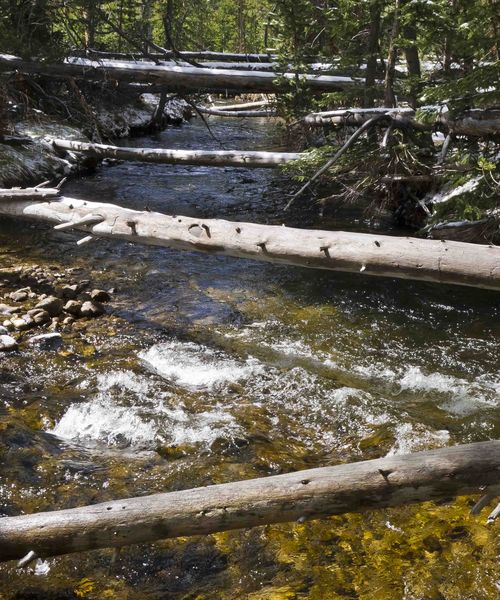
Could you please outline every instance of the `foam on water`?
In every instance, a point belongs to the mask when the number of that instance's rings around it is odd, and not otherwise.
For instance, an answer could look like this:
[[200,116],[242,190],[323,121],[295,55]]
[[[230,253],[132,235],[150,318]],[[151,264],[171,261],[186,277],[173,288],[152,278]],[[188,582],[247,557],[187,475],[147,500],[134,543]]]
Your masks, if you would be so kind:
[[[189,411],[183,406],[182,401],[152,378],[129,371],[116,371],[106,374],[98,375],[96,383],[97,392],[86,401],[71,404],[61,418],[50,432],[64,439],[93,445],[102,444],[112,447],[121,447],[152,448],[159,443],[178,444],[204,444],[208,446],[219,437],[231,438],[239,431],[233,417],[217,404],[210,410],[206,410],[197,413]],[[92,385],[90,381],[86,381],[80,387],[85,390]]]
[[189,389],[198,388],[211,388],[217,385],[249,378],[262,370],[263,366],[257,360],[250,358],[245,361],[238,361],[229,357],[223,352],[209,348],[205,346],[189,342],[170,341],[156,345],[145,351],[140,353],[139,357],[146,366],[164,378],[173,382],[178,385]]
[[441,430],[433,431],[428,429],[421,425],[417,425],[409,423],[404,423],[397,426],[395,431],[396,439],[393,445],[386,456],[390,456],[402,454],[407,454],[432,447],[442,447],[449,444],[450,436],[448,430]]

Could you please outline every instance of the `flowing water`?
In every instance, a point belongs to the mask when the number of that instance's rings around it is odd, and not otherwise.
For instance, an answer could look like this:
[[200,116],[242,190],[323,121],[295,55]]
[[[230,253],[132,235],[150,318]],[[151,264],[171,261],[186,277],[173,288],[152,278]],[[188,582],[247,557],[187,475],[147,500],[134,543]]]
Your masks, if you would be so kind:
[[[0,466],[0,511],[5,515],[60,508],[161,491],[174,490],[500,437],[500,305],[497,293],[326,272],[102,240],[77,248],[74,234],[6,221],[0,224],[0,267],[22,262],[76,268],[96,285],[118,289],[111,316],[74,328],[60,353],[21,353],[0,357]],[[246,598],[255,599],[336,598],[498,598],[498,524],[486,527],[486,516],[469,517],[472,500],[464,498],[440,505],[428,504],[311,522],[274,526],[126,548],[114,564],[109,550],[42,560],[20,573],[10,565],[0,566],[0,598]],[[272,171],[125,163],[101,168],[95,175],[66,184],[65,195],[176,214],[280,224],[281,177]],[[266,121],[211,120],[214,134],[227,148],[279,149],[279,132]],[[199,121],[127,144],[200,149],[218,146]]]

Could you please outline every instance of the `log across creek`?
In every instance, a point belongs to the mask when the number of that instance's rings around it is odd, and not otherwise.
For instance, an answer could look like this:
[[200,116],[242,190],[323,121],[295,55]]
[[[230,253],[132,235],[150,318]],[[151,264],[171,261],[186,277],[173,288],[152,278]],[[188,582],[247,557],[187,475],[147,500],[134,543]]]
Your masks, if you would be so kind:
[[60,139],[52,139],[51,142],[56,150],[73,151],[101,159],[108,158],[153,163],[227,167],[228,166],[252,168],[271,168],[299,159],[301,154],[297,153],[256,151],[198,150],[184,150],[149,148],[120,147],[100,144],[96,144]]
[[[192,90],[227,90],[260,92],[265,93],[279,92],[283,87],[275,73],[269,72],[173,66],[142,62],[130,62],[104,59],[95,61],[84,58],[72,58],[63,63],[46,63],[24,60],[13,55],[0,54],[0,71],[45,75],[56,77],[72,77],[91,81],[114,80],[119,81],[155,83],[173,91]],[[363,80],[350,77],[308,74],[300,76],[302,84],[318,93],[337,91],[363,85]],[[295,73],[285,73],[280,76],[287,80],[295,80]]]
[[33,200],[32,195],[24,200],[17,195],[10,201],[5,197],[0,204],[0,215],[29,218],[56,224],[59,228],[84,230],[87,242],[90,236],[120,239],[136,243],[167,247],[179,250],[197,251],[304,267],[356,273],[476,287],[500,291],[500,247],[434,240],[337,231],[308,230],[281,226],[229,221],[220,219],[199,219],[181,216],[171,216],[157,212],[132,210],[112,204],[87,201],[63,196],[45,201]]
[[410,108],[386,108],[382,107],[370,108],[355,108],[311,113],[303,118],[302,122],[311,127],[324,126],[359,126],[375,116],[383,114],[391,117],[392,126],[411,127],[421,130],[427,130],[431,131],[437,127],[454,134],[474,137],[491,136],[498,136],[500,132],[500,109],[468,109],[459,114],[455,115],[439,106],[426,106],[419,109],[420,113],[427,115],[424,121],[418,120],[416,111]]
[[102,548],[149,542],[161,539],[204,534],[269,524],[326,517],[333,515],[397,506],[424,501],[448,499],[455,496],[477,493],[486,486],[489,501],[500,492],[500,441],[490,441],[328,467],[318,468],[280,475],[107,502],[83,507],[4,518],[0,518],[0,561],[19,559],[32,552],[43,558],[51,556]]

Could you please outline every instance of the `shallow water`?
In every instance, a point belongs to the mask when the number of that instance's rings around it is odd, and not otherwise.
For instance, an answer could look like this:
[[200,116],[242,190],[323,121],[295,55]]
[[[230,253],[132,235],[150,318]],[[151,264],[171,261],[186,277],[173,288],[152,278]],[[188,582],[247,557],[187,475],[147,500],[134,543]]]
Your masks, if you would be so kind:
[[[73,331],[60,354],[1,356],[0,433],[3,437],[0,506],[4,515],[76,505],[147,493],[185,488],[460,443],[500,438],[500,304],[497,293],[318,271],[100,240],[90,246],[76,247],[74,234],[4,221],[0,225],[0,264],[7,267],[19,259],[62,267],[74,264],[98,286],[118,288],[112,316]],[[21,590],[63,590],[72,597],[108,598],[496,598],[500,584],[496,569],[498,524],[485,528],[486,516],[469,517],[469,498],[440,506],[428,504],[302,524],[283,525],[124,549],[116,565],[110,568],[110,550],[50,559],[20,573],[9,566],[0,567],[0,590],[10,597]],[[281,178],[270,170],[122,164],[102,168],[96,175],[66,184],[65,195],[176,214],[281,223]],[[280,149],[279,132],[267,122],[210,119],[217,144],[199,121],[126,144],[188,148]]]

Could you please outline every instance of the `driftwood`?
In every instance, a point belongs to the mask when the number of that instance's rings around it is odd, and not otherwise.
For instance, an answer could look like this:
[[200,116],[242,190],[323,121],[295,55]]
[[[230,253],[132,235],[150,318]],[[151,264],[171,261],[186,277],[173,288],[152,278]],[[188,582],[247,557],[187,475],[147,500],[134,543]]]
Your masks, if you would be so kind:
[[74,151],[98,158],[108,158],[133,161],[168,164],[182,164],[226,167],[231,166],[253,168],[272,167],[299,159],[302,155],[295,153],[255,151],[195,150],[181,150],[146,148],[121,147],[99,144],[95,144],[59,139],[53,139],[52,143],[56,150]]
[[[226,69],[209,69],[193,67],[167,66],[152,63],[115,61],[105,59],[97,61],[81,58],[73,58],[70,62],[50,64],[23,60],[15,56],[0,54],[0,71],[17,72],[92,80],[110,80],[155,83],[167,86],[172,90],[229,90],[263,92],[278,92],[281,88],[274,73],[253,71],[242,71]],[[362,85],[362,81],[350,77],[315,75],[303,75],[301,77],[305,84],[315,92],[329,92]],[[291,80],[295,79],[295,73],[285,73],[281,77]]]
[[475,136],[477,137],[500,134],[500,109],[473,109],[465,111],[459,115],[452,117],[449,112],[443,112],[442,107],[421,107],[428,114],[425,122],[415,120],[415,111],[410,108],[381,108],[349,109],[312,113],[303,118],[303,122],[310,126],[337,125],[335,126],[360,125],[377,115],[384,114],[392,118],[392,126],[410,126],[422,130],[432,130],[436,127],[457,135]]
[[484,486],[488,486],[488,498],[500,493],[500,441],[491,441],[329,467],[318,468],[281,475],[108,502],[77,508],[0,519],[0,561],[23,558],[30,552],[45,557],[102,548],[149,542],[160,539],[204,534],[282,522],[320,518],[344,513],[357,512],[476,493]]
[[[65,197],[49,202],[16,201],[0,203],[0,215],[29,218],[59,224],[72,222],[75,229],[81,229],[88,234],[110,238],[117,238],[141,244],[163,246],[181,250],[197,251],[306,267],[451,284],[464,285],[500,291],[500,247],[358,233],[309,230],[249,223],[232,222],[218,219],[200,219],[178,216],[168,216],[160,213],[135,211],[111,204],[91,202]],[[89,226],[78,222],[90,215],[96,217],[96,224]]]

